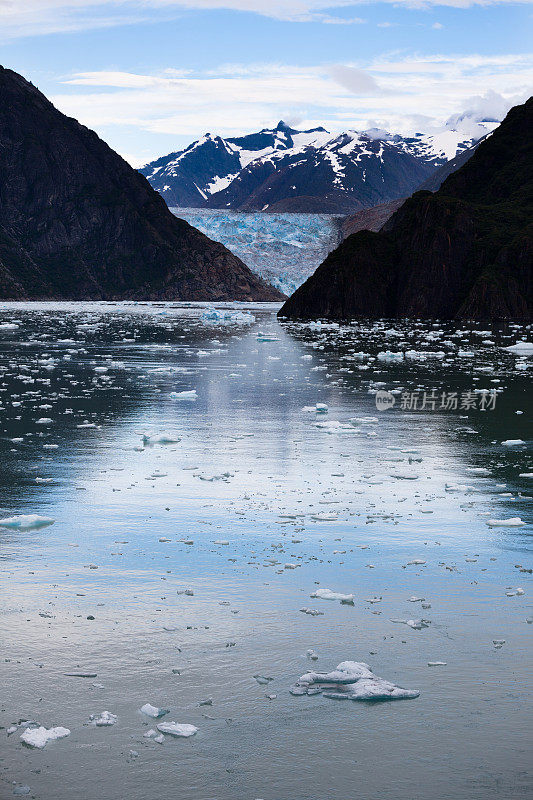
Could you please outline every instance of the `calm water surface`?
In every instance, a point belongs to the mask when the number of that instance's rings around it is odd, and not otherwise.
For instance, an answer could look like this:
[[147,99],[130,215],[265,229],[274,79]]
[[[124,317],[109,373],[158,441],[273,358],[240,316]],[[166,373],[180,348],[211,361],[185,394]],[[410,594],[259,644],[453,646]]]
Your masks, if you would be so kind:
[[[237,319],[220,320],[206,307],[165,304],[5,304],[0,304],[0,515],[39,514],[56,520],[50,527],[27,531],[0,529],[2,635],[0,729],[0,797],[8,798],[23,785],[39,800],[114,800],[177,797],[193,800],[471,800],[531,797],[531,584],[532,480],[531,430],[531,356],[518,356],[502,348],[533,337],[531,330],[382,323],[339,326],[279,325],[273,306],[240,307]],[[367,661],[377,675],[421,693],[419,699],[371,704],[289,694],[290,686],[310,668],[328,671],[344,660]],[[401,394],[473,392],[497,389],[494,409],[404,409]],[[145,702],[171,710],[164,719],[198,726],[195,737],[157,742],[144,736],[156,723],[138,711]],[[70,728],[70,736],[34,751],[21,744],[22,721]],[[309,597],[319,586],[355,595],[354,606]],[[113,727],[96,728],[88,720],[106,709],[119,717]],[[394,408],[376,411],[375,391],[393,390]],[[521,517],[523,527],[491,527],[487,520]],[[390,620],[427,619],[421,631]],[[142,437],[163,435],[180,441],[152,444]],[[197,399],[179,399],[170,394],[193,390]],[[65,677],[66,672],[96,673],[96,678]],[[321,617],[302,614],[302,606],[321,610]],[[308,409],[325,402],[327,415]],[[318,662],[308,661],[307,650],[316,650]]]

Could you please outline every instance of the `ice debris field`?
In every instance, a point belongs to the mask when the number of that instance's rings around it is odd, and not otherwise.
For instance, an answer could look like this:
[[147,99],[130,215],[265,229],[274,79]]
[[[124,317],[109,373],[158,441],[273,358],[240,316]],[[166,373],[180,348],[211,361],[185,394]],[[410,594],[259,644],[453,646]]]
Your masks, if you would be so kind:
[[[531,550],[533,483],[531,378],[533,330],[513,324],[502,328],[431,323],[279,324],[272,305],[147,303],[1,303],[0,308],[0,514],[3,701],[0,706],[0,797],[29,795],[40,800],[72,800],[72,785],[83,800],[137,800],[178,795],[195,800],[404,800],[525,798],[530,791]],[[385,411],[377,407],[379,391],[395,400]]]

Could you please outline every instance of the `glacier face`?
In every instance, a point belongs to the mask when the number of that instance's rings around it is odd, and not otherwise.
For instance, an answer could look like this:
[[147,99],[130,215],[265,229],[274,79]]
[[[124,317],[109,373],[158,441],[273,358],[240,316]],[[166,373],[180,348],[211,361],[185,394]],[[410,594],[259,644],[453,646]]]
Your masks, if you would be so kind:
[[171,208],[172,212],[211,238],[222,243],[243,261],[249,268],[288,295],[292,294],[316,269],[324,259],[340,242],[340,216],[324,214],[266,213],[245,213],[211,209],[187,208]]

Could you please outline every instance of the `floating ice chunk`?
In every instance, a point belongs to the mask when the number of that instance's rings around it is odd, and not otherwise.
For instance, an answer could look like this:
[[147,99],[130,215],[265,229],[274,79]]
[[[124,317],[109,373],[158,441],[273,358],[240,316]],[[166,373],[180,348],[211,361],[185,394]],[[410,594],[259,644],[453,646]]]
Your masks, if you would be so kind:
[[197,727],[191,724],[179,724],[175,722],[159,723],[156,728],[162,733],[177,737],[182,737],[186,738],[192,736],[197,733],[198,729]]
[[429,627],[430,623],[430,620],[420,619],[415,620],[413,619],[404,620],[400,619],[391,619],[390,621],[394,623],[405,624],[415,630],[420,630]]
[[170,393],[170,397],[175,400],[186,401],[195,401],[198,396],[196,390],[186,390],[188,391],[174,392],[174,391]]
[[168,709],[159,708],[152,705],[146,702],[140,709],[142,713],[152,718],[160,718],[169,713]]
[[255,320],[255,316],[250,313],[238,310],[226,309],[218,309],[214,307],[207,307],[202,314],[202,320],[206,322],[222,324],[252,324]]
[[51,525],[55,522],[54,518],[36,515],[17,515],[10,517],[0,519],[0,527],[25,531],[32,530],[37,530],[47,526]]
[[266,685],[270,682],[275,680],[271,677],[264,676],[262,675],[257,674],[253,676],[256,681],[261,685]]
[[448,665],[447,664],[447,662],[439,661],[429,661],[428,664],[429,667],[444,666]]
[[491,527],[523,527],[526,523],[522,521],[520,517],[513,517],[506,519],[489,519],[486,524]]
[[36,420],[36,424],[39,425],[48,425],[52,424],[53,420],[47,417],[43,417]]
[[341,604],[345,604],[354,605],[354,594],[345,594],[333,591],[328,588],[319,588],[309,596],[312,598],[315,598],[329,600],[339,600]]
[[505,643],[507,641],[502,639],[501,639],[499,640],[493,640],[493,644],[496,650],[497,649],[501,649]]
[[216,545],[225,546],[229,545],[229,541],[227,540],[216,540],[212,543]]
[[377,358],[381,361],[404,361],[404,355],[403,351],[398,352],[390,351],[383,351],[378,353]]
[[327,413],[328,411],[328,406],[324,403],[316,403],[315,409],[317,413]]
[[169,444],[176,443],[180,441],[180,437],[170,434],[162,433],[164,434],[159,434],[149,435],[143,434],[142,438],[144,446],[150,446],[154,444]]
[[22,733],[20,738],[23,743],[30,747],[40,749],[44,748],[48,741],[50,741],[63,738],[70,735],[70,730],[60,726],[47,729],[43,726],[37,727],[29,727]]
[[524,440],[518,439],[510,439],[500,442],[504,446],[516,446],[525,444]]
[[531,473],[521,473],[520,472],[519,477],[524,478],[533,478],[533,472]]
[[312,649],[308,649],[306,652],[306,657],[311,660],[316,661],[319,657],[317,653]]
[[109,727],[115,724],[118,718],[117,715],[111,713],[111,712],[104,710],[98,715],[91,715],[90,718],[91,723],[97,727]]
[[322,522],[337,521],[338,519],[337,515],[332,513],[325,513],[327,512],[320,513],[310,515],[314,521]]
[[312,609],[308,607],[304,607],[300,609],[301,612],[306,614],[308,615],[315,616],[324,615],[324,612],[321,611],[316,609]]
[[390,477],[402,480],[416,480],[420,477],[417,473],[406,471],[397,471],[390,473]]
[[357,701],[374,701],[412,699],[419,696],[419,691],[403,689],[373,674],[368,664],[362,662],[346,661],[338,665],[336,669],[328,673],[309,672],[301,676],[290,692],[295,695],[323,693],[323,696],[332,699],[347,699]]
[[20,786],[16,786],[13,790],[13,795],[16,796],[25,796],[29,795],[31,791],[31,787],[27,785],[18,785]]
[[510,352],[520,354],[529,354],[533,353],[533,343],[524,341],[521,341],[513,345],[503,348]]

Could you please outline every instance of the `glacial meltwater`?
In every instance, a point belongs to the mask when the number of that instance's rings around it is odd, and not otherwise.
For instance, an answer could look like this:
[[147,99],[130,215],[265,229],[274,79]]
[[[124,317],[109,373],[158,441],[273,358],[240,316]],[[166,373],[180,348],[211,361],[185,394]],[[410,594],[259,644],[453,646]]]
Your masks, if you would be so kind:
[[0,798],[24,794],[42,800],[151,800],[156,797],[195,800],[491,800],[531,797],[531,639],[533,632],[531,552],[533,476],[531,379],[533,330],[513,325],[493,330],[477,325],[381,321],[349,324],[279,324],[274,306],[137,303],[1,303],[0,308],[0,506],[2,650]]

